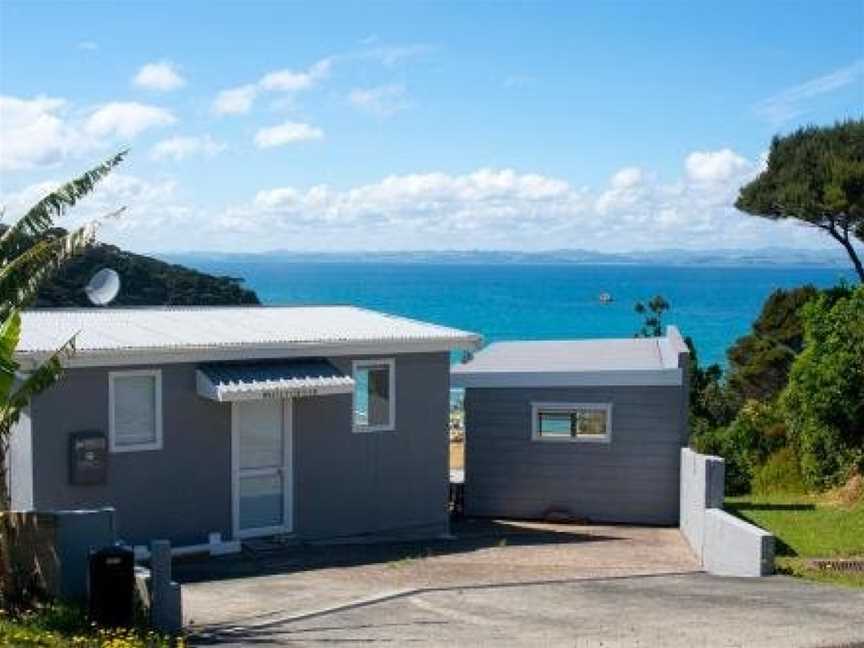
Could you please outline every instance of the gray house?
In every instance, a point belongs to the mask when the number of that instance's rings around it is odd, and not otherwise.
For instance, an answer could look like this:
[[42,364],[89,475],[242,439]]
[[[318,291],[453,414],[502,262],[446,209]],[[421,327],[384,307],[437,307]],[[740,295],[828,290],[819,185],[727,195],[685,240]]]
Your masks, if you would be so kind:
[[26,311],[18,357],[24,372],[77,333],[77,350],[60,382],[34,398],[12,437],[10,486],[15,509],[116,508],[119,536],[139,546],[157,537],[195,548],[236,548],[239,538],[288,533],[303,539],[394,533],[429,535],[447,531],[449,355],[452,350],[475,348],[480,337],[466,332],[351,307],[177,307]]
[[664,338],[563,341],[505,342],[490,345],[451,372],[453,385],[465,388],[465,470],[464,507],[467,515],[525,518],[541,518],[560,513],[593,520],[625,523],[678,524],[680,450],[687,442],[688,349],[676,328],[670,326]]

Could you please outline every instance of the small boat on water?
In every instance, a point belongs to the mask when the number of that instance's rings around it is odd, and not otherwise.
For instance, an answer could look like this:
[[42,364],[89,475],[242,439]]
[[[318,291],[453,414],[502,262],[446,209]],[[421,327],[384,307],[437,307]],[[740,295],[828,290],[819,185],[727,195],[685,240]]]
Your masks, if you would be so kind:
[[602,304],[608,304],[612,302],[613,298],[611,294],[607,292],[601,292],[599,296],[599,302]]

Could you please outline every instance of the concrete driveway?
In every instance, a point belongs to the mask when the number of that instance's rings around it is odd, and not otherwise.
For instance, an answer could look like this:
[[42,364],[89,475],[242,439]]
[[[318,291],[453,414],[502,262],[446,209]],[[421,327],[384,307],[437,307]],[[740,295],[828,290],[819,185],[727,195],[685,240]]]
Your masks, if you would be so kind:
[[174,568],[183,585],[184,610],[195,645],[247,646],[310,645],[338,643],[496,646],[549,645],[622,647],[637,646],[847,646],[864,639],[864,593],[820,586],[784,577],[761,579],[721,579],[702,574],[677,530],[639,527],[524,524],[477,521],[457,527],[458,539],[429,542],[317,547],[260,546],[239,556],[183,563]]

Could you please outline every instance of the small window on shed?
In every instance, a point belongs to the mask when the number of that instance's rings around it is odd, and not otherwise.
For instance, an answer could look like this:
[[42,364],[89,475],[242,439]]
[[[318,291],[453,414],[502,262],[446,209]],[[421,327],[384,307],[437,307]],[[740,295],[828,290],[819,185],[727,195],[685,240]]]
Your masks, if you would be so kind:
[[578,404],[534,403],[532,407],[532,439],[542,441],[566,441],[609,442],[611,437],[611,404]]
[[116,452],[155,450],[162,448],[161,375],[160,371],[141,371],[113,372],[109,374],[109,428],[110,450]]
[[355,361],[353,376],[355,381],[353,414],[354,432],[373,432],[395,430],[395,363],[393,359]]

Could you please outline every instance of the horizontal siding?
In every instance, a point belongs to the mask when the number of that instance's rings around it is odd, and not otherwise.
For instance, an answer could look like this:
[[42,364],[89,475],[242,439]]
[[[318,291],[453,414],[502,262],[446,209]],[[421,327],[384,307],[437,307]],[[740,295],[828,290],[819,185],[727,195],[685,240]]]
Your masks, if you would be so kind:
[[[684,409],[684,388],[680,387],[648,387],[517,389],[467,389],[465,398],[466,452],[466,512],[473,515],[537,518],[552,510],[566,510],[577,516],[604,521],[640,523],[671,524],[677,521],[680,450],[686,430],[681,416]],[[531,440],[531,402],[582,402],[613,403],[611,443],[540,442]]]

